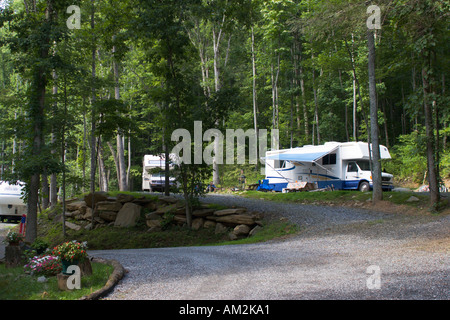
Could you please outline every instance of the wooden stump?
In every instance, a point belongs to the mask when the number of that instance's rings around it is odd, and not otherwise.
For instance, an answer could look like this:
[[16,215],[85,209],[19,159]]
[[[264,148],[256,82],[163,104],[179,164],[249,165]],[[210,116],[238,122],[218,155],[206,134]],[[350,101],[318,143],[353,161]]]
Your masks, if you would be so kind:
[[16,246],[9,245],[5,247],[5,264],[6,268],[12,268],[20,266],[23,266],[22,250],[21,250],[20,246],[16,245]]
[[72,275],[67,275],[62,273],[58,273],[60,274],[57,274],[57,280],[58,288],[62,291],[70,291],[70,290],[67,286],[67,282],[68,278]]
[[85,258],[84,261],[78,263],[78,265],[80,268],[81,272],[81,276],[87,276],[92,275],[93,271],[92,270],[92,266],[89,259]]

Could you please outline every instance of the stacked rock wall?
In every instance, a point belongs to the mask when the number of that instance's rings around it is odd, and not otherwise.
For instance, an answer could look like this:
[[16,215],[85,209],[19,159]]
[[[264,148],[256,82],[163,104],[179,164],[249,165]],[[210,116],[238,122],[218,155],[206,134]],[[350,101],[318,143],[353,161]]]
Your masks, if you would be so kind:
[[[130,227],[135,226],[144,208],[151,212],[145,215],[146,224],[149,228],[149,232],[160,231],[169,223],[180,225],[187,224],[185,200],[170,196],[162,196],[147,198],[143,196],[137,197],[127,194],[119,194],[115,197],[108,196],[106,192],[97,192],[87,195],[82,199],[76,199],[68,200],[66,206],[66,217],[70,217],[81,222],[81,226],[67,221],[66,226],[73,229],[78,229],[82,227],[89,229],[106,225],[121,227]],[[246,208],[212,209],[210,205],[202,204],[192,209],[192,229],[197,230],[203,228],[214,229],[215,233],[228,233],[231,240],[239,239],[252,235],[262,227],[262,216],[255,212],[248,212]]]

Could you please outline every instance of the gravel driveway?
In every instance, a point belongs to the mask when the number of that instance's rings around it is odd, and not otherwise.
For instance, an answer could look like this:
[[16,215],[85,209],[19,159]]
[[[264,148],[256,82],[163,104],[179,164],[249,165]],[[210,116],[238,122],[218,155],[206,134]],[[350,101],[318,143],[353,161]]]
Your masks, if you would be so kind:
[[433,215],[419,216],[401,213],[391,214],[361,209],[279,203],[224,195],[208,195],[203,201],[232,205],[245,206],[252,210],[260,211],[273,218],[284,217],[301,226],[301,233],[286,239],[257,244],[204,247],[165,248],[147,249],[91,251],[90,255],[110,259],[117,259],[129,272],[106,299],[162,299],[166,300],[189,299],[221,300],[320,299],[450,299],[450,215]]

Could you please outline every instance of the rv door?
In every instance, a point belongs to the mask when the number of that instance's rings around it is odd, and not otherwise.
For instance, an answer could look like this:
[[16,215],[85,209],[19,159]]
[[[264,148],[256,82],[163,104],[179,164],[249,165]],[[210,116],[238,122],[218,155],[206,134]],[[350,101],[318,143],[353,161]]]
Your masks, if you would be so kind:
[[345,188],[348,189],[357,189],[359,184],[359,169],[356,162],[352,161],[347,164],[345,178]]

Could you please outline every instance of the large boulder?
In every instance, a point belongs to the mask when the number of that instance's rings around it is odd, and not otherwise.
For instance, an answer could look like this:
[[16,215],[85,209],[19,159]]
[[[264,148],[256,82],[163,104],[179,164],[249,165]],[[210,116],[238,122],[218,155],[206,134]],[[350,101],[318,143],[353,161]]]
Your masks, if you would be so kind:
[[92,214],[93,210],[89,207],[86,207],[86,211],[84,215],[83,214],[83,219],[87,220],[91,220],[92,218]]
[[79,231],[81,228],[82,227],[78,225],[67,221],[65,221],[65,226],[69,228],[70,229],[77,231]]
[[106,201],[101,201],[96,204],[96,211],[111,211],[118,212],[122,209],[123,205],[122,204],[118,202]]
[[135,198],[133,195],[120,193],[116,195],[116,201],[122,203],[132,202]]
[[160,198],[159,196],[159,201],[165,203],[170,204],[174,204],[178,202],[179,200],[177,198],[169,196],[161,196]]
[[146,215],[146,224],[149,228],[160,227],[161,227],[162,217],[159,215],[154,213],[150,213]]
[[[108,196],[106,192],[100,191],[96,191],[98,192],[94,192],[94,196],[90,193],[84,196],[84,200],[87,206],[91,208],[94,208],[95,204],[101,201],[106,201],[108,198]],[[94,197],[94,202],[93,200]]]
[[224,225],[221,223],[216,223],[215,230],[215,234],[222,234],[227,232],[228,230],[228,228]]
[[203,227],[204,223],[204,219],[202,218],[196,218],[194,219],[193,219],[191,227],[194,230],[198,230]]
[[197,209],[192,212],[192,215],[196,217],[204,217],[209,216],[214,213],[214,209]]
[[250,229],[249,236],[253,236],[258,233],[258,232],[262,230],[262,227],[258,225],[256,225],[251,231]]
[[118,212],[114,211],[100,211],[99,213],[99,217],[104,220],[110,222],[111,222],[115,221],[117,216]]
[[164,215],[166,213],[171,212],[175,212],[177,211],[177,207],[176,204],[172,204],[170,205],[158,207],[156,211],[153,212],[157,214]]
[[246,209],[244,208],[236,208],[234,209],[228,209],[218,210],[214,212],[214,215],[217,216],[224,216],[228,215],[237,214],[245,213],[246,211]]
[[208,220],[204,221],[203,227],[206,229],[215,229],[216,225],[216,222],[211,220]]
[[237,236],[247,236],[251,230],[249,226],[244,224],[240,224],[242,225],[238,225],[233,229],[233,233]]
[[84,214],[86,210],[86,202],[81,200],[77,200],[79,201],[74,201],[67,203],[66,204],[66,209],[69,211],[77,211],[77,210],[83,213]]
[[114,225],[114,226],[123,227],[131,227],[136,225],[136,221],[140,216],[141,210],[141,206],[135,204],[127,201],[119,211],[115,220]]
[[251,225],[255,224],[255,221],[253,217],[248,215],[240,215],[234,214],[236,215],[231,215],[221,216],[219,217],[214,221],[226,224],[238,225],[243,224],[247,225]]
[[187,219],[185,215],[175,215],[173,219],[173,221],[179,225],[182,225],[186,223],[187,221]]

